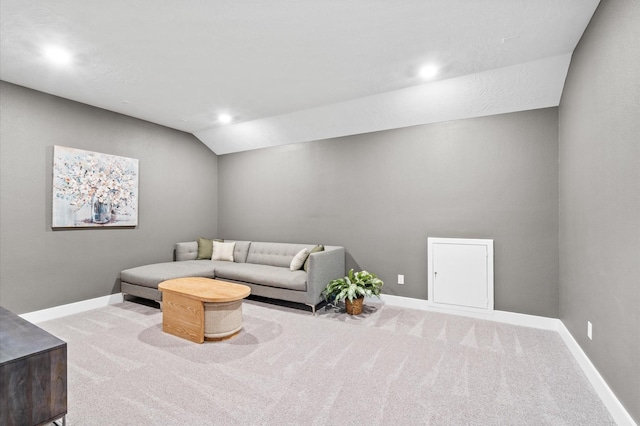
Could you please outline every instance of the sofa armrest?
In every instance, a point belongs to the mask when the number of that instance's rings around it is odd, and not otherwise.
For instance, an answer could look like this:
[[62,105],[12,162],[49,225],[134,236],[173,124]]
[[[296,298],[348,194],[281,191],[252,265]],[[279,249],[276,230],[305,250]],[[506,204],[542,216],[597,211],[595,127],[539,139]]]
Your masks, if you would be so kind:
[[334,279],[340,278],[345,276],[345,251],[344,247],[334,246],[325,246],[325,250],[320,252],[312,253],[309,258],[310,259],[307,280],[307,304],[315,306],[325,299],[321,294],[324,289],[329,282]]
[[196,260],[198,253],[198,245],[197,241],[193,241],[189,242],[180,242],[176,243],[175,248],[175,260],[177,261]]

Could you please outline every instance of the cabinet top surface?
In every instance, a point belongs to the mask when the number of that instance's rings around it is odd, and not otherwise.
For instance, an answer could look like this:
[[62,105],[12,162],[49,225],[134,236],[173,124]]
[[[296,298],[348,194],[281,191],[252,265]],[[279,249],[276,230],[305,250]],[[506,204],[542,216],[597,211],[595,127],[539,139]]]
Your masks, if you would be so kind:
[[66,345],[66,343],[42,329],[0,306],[0,364],[4,364],[39,352],[42,352]]

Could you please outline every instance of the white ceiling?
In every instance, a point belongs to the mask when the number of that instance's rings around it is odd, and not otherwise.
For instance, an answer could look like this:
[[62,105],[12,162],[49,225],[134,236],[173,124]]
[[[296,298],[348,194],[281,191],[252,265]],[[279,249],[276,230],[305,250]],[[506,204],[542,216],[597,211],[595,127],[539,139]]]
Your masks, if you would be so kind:
[[[600,0],[183,0],[108,0],[0,0],[0,79],[48,93],[192,133],[218,154],[445,120],[558,105],[571,54]],[[43,58],[42,49],[47,43],[68,47],[74,55],[70,66],[54,67]],[[417,78],[418,68],[428,61],[440,65],[441,73],[430,83]],[[223,111],[233,115],[234,123],[222,126],[215,117]]]

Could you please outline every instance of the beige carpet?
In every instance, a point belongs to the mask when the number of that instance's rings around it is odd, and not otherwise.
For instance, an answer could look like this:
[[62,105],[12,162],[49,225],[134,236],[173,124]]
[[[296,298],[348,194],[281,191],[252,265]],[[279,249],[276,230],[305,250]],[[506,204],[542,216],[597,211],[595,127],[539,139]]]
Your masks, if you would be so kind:
[[615,424],[557,333],[455,316],[370,303],[361,317],[350,317],[332,308],[324,309],[314,318],[310,313],[249,300],[244,305],[244,329],[235,339],[198,345],[161,332],[161,312],[153,307],[127,302],[39,324],[43,328],[68,342],[68,425],[477,425],[604,425]]

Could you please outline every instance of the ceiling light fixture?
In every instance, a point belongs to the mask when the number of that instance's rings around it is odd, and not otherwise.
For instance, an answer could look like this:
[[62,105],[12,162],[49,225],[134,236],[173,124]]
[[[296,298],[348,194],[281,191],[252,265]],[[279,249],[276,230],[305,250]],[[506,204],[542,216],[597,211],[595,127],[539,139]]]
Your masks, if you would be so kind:
[[59,46],[50,45],[44,47],[43,50],[44,55],[49,61],[58,66],[62,66],[70,64],[72,60],[72,55],[70,51],[64,48]]
[[227,124],[231,122],[232,120],[232,119],[231,115],[227,114],[222,114],[218,115],[218,121],[223,124]]
[[419,74],[421,78],[426,79],[430,79],[434,77],[438,74],[439,70],[438,66],[432,65],[425,65],[420,69]]

